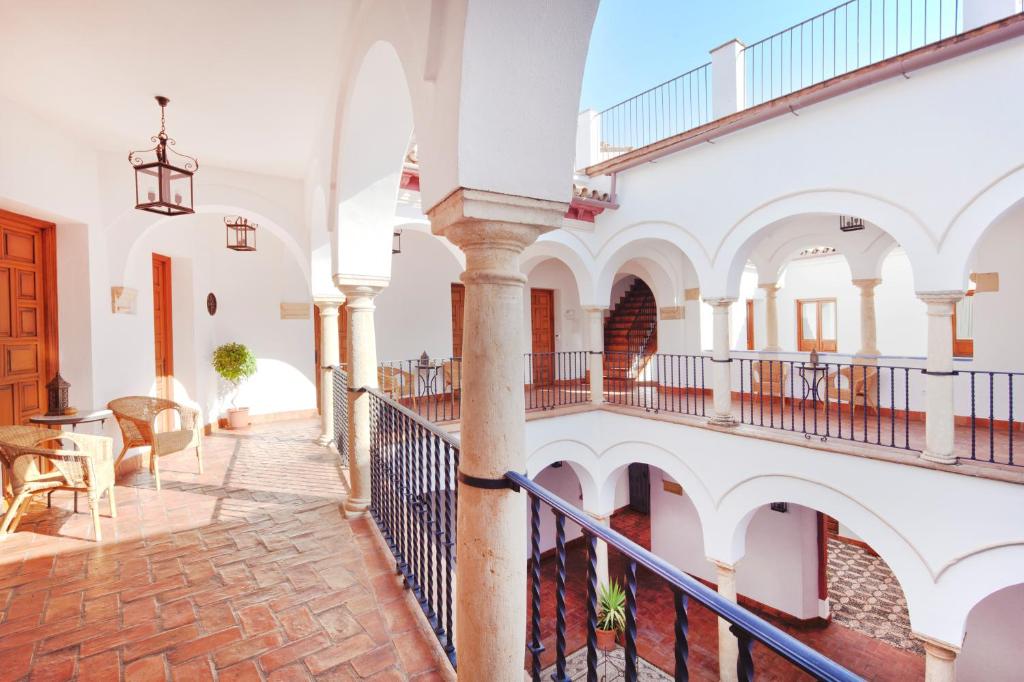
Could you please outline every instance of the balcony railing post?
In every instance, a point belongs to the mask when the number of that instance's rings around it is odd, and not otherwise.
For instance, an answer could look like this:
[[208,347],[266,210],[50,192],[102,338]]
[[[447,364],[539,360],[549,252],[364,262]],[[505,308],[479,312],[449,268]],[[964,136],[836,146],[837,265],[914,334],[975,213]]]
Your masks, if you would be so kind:
[[[739,654],[739,647],[737,639],[731,631],[731,624],[723,618],[718,618],[719,679],[723,682],[737,682],[737,662]],[[714,561],[717,571],[717,592],[734,603],[737,599],[735,569],[734,565],[718,561]]]
[[585,307],[584,312],[587,318],[588,347],[590,352],[589,361],[590,383],[590,401],[597,406],[603,403],[604,381],[604,320],[606,307]]
[[729,347],[729,320],[730,306],[736,300],[732,298],[711,298],[704,301],[713,307],[713,354],[711,359],[713,368],[713,414],[710,419],[710,423],[720,426],[734,426],[737,422],[732,413],[731,382],[731,361]]
[[928,355],[926,365],[926,412],[925,447],[921,456],[930,461],[945,464],[955,464],[957,459],[954,449],[954,381],[952,335],[952,317],[955,304],[963,297],[963,291],[940,291],[936,292],[919,292],[918,296],[927,304],[928,326]]
[[[332,408],[333,400],[333,368],[340,364],[339,337],[339,327],[338,320],[340,307],[343,303],[343,298],[315,298],[315,304],[319,315],[321,336],[319,345],[320,349],[319,367],[320,375],[320,402],[321,432],[317,440],[320,445],[328,446],[334,439],[334,413]],[[337,444],[340,452],[342,449],[341,444]]]
[[[361,278],[347,279],[340,275],[335,275],[335,283],[346,296],[346,305],[349,316],[349,384],[351,388],[377,387],[378,383],[373,298],[388,284],[384,280],[369,282]],[[345,513],[353,518],[365,514],[369,506],[371,497],[370,458],[370,407],[369,396],[361,392],[350,392],[349,464],[350,494],[345,503]]]
[[560,227],[567,204],[462,188],[428,211],[434,233],[448,238],[466,254],[466,269],[461,278],[465,286],[464,329],[473,336],[463,343],[461,449],[458,490],[456,572],[457,652],[460,679],[521,682],[526,641],[525,630],[527,595],[526,552],[526,523],[522,497],[512,490],[505,477],[506,471],[525,471],[525,396],[522,387],[524,371],[522,350],[524,277],[519,268],[519,254],[543,232]]
[[744,109],[745,78],[743,43],[735,38],[711,50],[712,92],[712,114],[716,120]]

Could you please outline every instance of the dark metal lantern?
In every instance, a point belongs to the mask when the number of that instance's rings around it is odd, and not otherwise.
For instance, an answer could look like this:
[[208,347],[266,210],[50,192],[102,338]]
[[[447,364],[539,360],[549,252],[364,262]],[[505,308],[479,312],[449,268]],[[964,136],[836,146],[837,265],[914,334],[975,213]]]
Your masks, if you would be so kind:
[[194,158],[177,152],[170,148],[177,143],[165,132],[165,108],[169,101],[167,97],[157,96],[156,100],[161,108],[161,131],[150,139],[157,146],[146,150],[129,152],[129,161],[135,170],[136,209],[168,216],[194,213],[192,176],[198,169],[198,161]]
[[392,250],[392,254],[401,254],[401,242],[402,230],[394,230],[393,233]]
[[863,219],[852,216],[841,216],[839,218],[839,226],[841,231],[845,232],[849,232],[863,230],[865,226]]
[[224,218],[226,229],[226,245],[228,249],[239,251],[256,251],[255,240],[255,234],[258,224],[250,224],[246,218],[238,216],[229,216]]
[[46,386],[48,401],[48,407],[47,416],[59,416],[64,414],[69,404],[69,392],[70,384],[62,378],[58,372],[54,377]]

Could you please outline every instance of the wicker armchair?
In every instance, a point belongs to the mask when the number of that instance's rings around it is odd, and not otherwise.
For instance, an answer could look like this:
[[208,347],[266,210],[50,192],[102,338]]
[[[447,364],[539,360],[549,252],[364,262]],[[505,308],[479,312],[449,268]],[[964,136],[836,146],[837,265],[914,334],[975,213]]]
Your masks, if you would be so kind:
[[841,368],[837,371],[829,372],[826,382],[829,399],[840,403],[844,402],[849,404],[854,415],[858,406],[877,413],[878,409],[878,368],[861,365],[855,365]]
[[[81,434],[30,426],[0,426],[0,461],[12,486],[13,500],[0,525],[0,539],[15,531],[33,496],[60,490],[82,491],[87,493],[97,541],[101,540],[99,500],[107,492],[111,519],[116,517],[114,490],[115,483],[111,439],[107,437]],[[41,465],[44,460],[50,463],[52,471],[44,471]]]
[[[132,447],[150,447],[150,472],[154,476],[157,490],[161,489],[159,466],[159,457],[195,448],[199,473],[203,474],[202,443],[202,428],[198,410],[166,399],[142,396],[133,396],[114,399],[106,406],[113,412],[122,433],[123,446],[115,462],[115,468]],[[158,415],[167,410],[175,410],[180,417],[180,429],[156,433],[155,425]]]
[[445,391],[450,393],[455,397],[459,397],[461,386],[461,358],[442,361],[442,368],[444,385]]
[[779,398],[785,406],[785,397],[784,393],[787,376],[787,366],[784,362],[777,360],[766,361],[762,360],[753,360],[751,364],[751,377],[750,382],[752,395],[762,397],[771,400]]
[[416,411],[417,407],[416,380],[412,373],[393,366],[380,366],[378,370],[378,384],[381,392],[390,398],[399,402],[408,398]]

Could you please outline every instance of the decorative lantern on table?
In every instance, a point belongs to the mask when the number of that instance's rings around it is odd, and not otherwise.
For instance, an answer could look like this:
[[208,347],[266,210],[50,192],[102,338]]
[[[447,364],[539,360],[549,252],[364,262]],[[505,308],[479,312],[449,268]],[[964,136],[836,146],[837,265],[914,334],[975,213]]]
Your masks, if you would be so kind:
[[54,377],[46,386],[48,399],[48,407],[47,416],[61,416],[65,414],[68,409],[68,397],[70,384],[62,378],[58,372]]
[[427,352],[424,350],[419,359],[419,367],[425,368],[430,366],[430,358]]

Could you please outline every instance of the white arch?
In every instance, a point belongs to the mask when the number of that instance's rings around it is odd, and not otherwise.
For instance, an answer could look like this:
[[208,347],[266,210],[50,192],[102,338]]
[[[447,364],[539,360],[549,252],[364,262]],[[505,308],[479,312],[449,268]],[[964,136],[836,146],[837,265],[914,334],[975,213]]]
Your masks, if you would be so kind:
[[942,267],[950,269],[959,279],[959,286],[952,288],[966,289],[971,262],[977,247],[986,231],[1003,215],[1024,200],[1024,165],[1020,165],[1000,177],[977,193],[954,217],[942,236],[940,255]]
[[605,264],[617,253],[631,244],[642,241],[663,242],[678,250],[683,257],[683,261],[692,269],[693,282],[687,282],[688,287],[703,286],[711,277],[712,270],[711,261],[701,241],[687,229],[677,224],[664,221],[645,221],[632,224],[616,231],[614,235],[600,246],[594,256],[596,272],[601,273],[605,268]]
[[550,259],[558,260],[567,266],[575,279],[581,305],[594,305],[594,291],[593,276],[588,263],[592,263],[590,258],[576,249],[562,237],[557,236],[561,231],[543,235],[541,239],[525,249],[520,260],[520,268],[524,275],[528,276],[530,272],[544,261]]
[[529,478],[534,479],[546,468],[559,461],[568,463],[576,474],[581,486],[584,508],[591,513],[604,513],[597,483],[592,474],[597,468],[597,454],[588,446],[579,440],[561,440],[548,443],[534,451],[527,459],[526,471]]
[[851,244],[849,239],[841,238],[837,230],[827,231],[801,231],[778,244],[772,244],[769,252],[762,253],[760,242],[749,258],[757,268],[760,282],[769,283],[778,281],[786,267],[801,250],[813,246],[833,247],[846,262],[852,279],[879,279],[885,258],[897,245],[890,235],[873,226],[867,225],[877,233],[867,235],[868,239],[857,240],[858,243]]
[[706,297],[738,297],[739,280],[744,266],[757,242],[756,236],[782,219],[807,214],[852,215],[862,218],[884,230],[906,250],[912,266],[916,291],[930,291],[949,286],[949,276],[937,271],[937,244],[921,219],[909,210],[885,199],[857,192],[838,190],[814,190],[785,196],[769,201],[748,213],[729,229],[714,253],[714,275],[707,289]]
[[628,271],[627,265],[631,262],[640,262],[650,278],[644,278],[655,294],[659,306],[675,305],[680,301],[683,291],[695,276],[693,265],[686,255],[676,244],[657,238],[648,237],[633,240],[623,243],[613,252],[603,248],[604,254],[597,264],[598,272],[595,294],[600,305],[608,305],[616,274],[624,270]]

